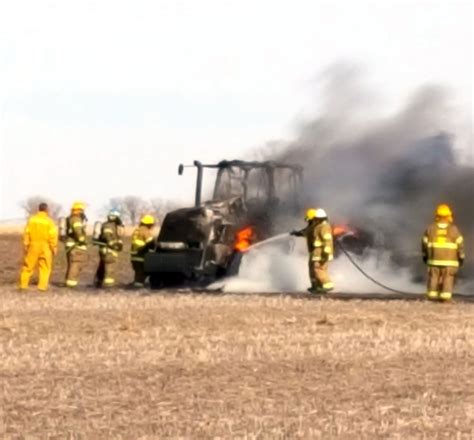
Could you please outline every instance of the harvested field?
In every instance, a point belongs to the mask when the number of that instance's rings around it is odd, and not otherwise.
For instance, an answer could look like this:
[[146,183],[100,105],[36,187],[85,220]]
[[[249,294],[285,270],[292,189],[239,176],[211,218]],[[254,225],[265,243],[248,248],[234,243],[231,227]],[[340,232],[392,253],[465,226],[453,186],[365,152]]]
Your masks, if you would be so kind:
[[[0,269],[0,285],[9,285],[17,283],[22,262],[23,252],[21,235],[17,234],[0,234],[0,260],[2,263]],[[88,253],[88,261],[81,275],[81,284],[85,286],[92,286],[95,272],[99,260],[97,247],[93,246],[89,246]],[[66,263],[66,258],[64,250],[64,246],[60,243],[58,249],[59,253],[54,262],[54,269],[51,282],[56,286],[62,285],[64,282]],[[120,284],[125,285],[131,282],[133,276],[127,252],[123,252],[120,256],[117,273],[117,279]],[[125,249],[129,250],[129,238],[125,237]]]
[[[68,294],[54,285],[49,294],[18,294],[13,285],[18,269],[18,237],[1,240],[2,280],[0,310],[1,391],[0,398],[0,438],[19,438],[149,439],[156,438],[387,438],[391,439],[444,438],[471,439],[474,435],[474,303],[461,302],[445,305],[413,301],[354,300],[346,301],[287,295],[253,295],[129,292],[98,293],[87,287],[78,292]],[[129,270],[125,256],[121,268]],[[125,283],[130,274],[123,272],[122,278]],[[92,259],[87,275],[94,271]]]

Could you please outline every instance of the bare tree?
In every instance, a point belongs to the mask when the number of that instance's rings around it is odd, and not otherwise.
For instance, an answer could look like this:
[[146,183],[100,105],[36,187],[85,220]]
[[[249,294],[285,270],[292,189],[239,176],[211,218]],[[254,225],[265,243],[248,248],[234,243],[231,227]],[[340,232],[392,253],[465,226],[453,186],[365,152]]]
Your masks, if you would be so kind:
[[147,202],[147,201],[137,196],[127,196],[123,197],[115,197],[110,199],[103,209],[104,215],[111,209],[116,209],[120,211],[124,222],[136,225],[139,221],[141,216],[145,214],[151,214],[158,218],[157,219],[162,220],[167,213],[178,208],[180,206],[172,201],[160,198],[154,198]]
[[111,209],[116,209],[120,211],[122,216],[123,221],[128,223],[135,224],[137,223],[141,215],[145,213],[150,209],[146,201],[141,198],[137,196],[126,196],[124,197],[117,197],[111,198],[103,210],[107,212]]
[[107,216],[108,212],[113,209],[117,209],[120,213],[124,213],[124,211],[123,198],[119,197],[114,197],[109,199],[109,201],[105,204],[101,210],[100,214],[104,216],[104,217]]
[[62,210],[62,206],[58,203],[57,203],[46,197],[37,195],[33,196],[27,198],[27,199],[20,203],[20,207],[24,210],[26,218],[36,213],[38,209],[39,203],[47,203],[49,210],[49,214],[52,218],[57,220]]
[[148,205],[146,201],[137,196],[126,196],[123,200],[124,207],[130,221],[134,225],[138,223],[139,217],[148,211]]
[[162,220],[168,212],[172,211],[180,207],[178,204],[172,201],[160,198],[155,198],[150,201],[149,205],[150,207],[150,213],[156,217]]

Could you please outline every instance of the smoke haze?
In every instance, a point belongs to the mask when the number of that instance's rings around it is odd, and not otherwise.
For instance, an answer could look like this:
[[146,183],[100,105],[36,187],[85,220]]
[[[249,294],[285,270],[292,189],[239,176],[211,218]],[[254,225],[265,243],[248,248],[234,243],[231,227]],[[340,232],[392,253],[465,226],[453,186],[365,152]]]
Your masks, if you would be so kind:
[[[292,238],[287,236],[287,238],[283,238],[276,244],[270,244],[251,250],[244,256],[238,276],[214,284],[213,288],[220,287],[229,292],[304,292],[309,285],[308,264],[308,257],[304,240]],[[396,270],[389,269],[389,257],[388,253],[380,254],[374,251],[360,257],[354,257],[363,269],[393,288],[410,293],[418,293],[423,290],[420,284],[412,283],[408,270],[400,268]],[[331,277],[335,284],[338,291],[349,293],[370,293],[379,292],[380,288],[362,275],[349,261],[345,255],[341,255],[330,266]]]
[[[332,223],[345,222],[373,233],[377,244],[387,251],[382,255],[367,254],[361,264],[385,283],[393,282],[396,288],[412,291],[421,290],[411,281],[424,279],[424,269],[420,259],[420,238],[428,223],[432,222],[434,209],[438,203],[446,202],[453,208],[456,222],[465,236],[467,262],[460,275],[465,278],[474,278],[473,250],[474,230],[474,169],[472,161],[472,128],[462,128],[466,115],[456,107],[447,89],[439,86],[427,86],[415,91],[397,111],[388,116],[384,115],[379,99],[364,82],[364,78],[358,70],[346,65],[337,65],[321,75],[322,99],[318,116],[302,124],[296,138],[290,142],[275,141],[272,145],[284,145],[272,159],[303,165],[305,170],[303,197],[305,207],[321,206],[328,210]],[[227,289],[301,290],[308,286],[307,257],[304,250],[290,254],[260,249],[244,257],[241,275],[227,285]],[[352,292],[381,290],[361,279],[342,255],[331,267],[339,290],[343,289]],[[295,220],[295,227],[302,226],[302,217]]]
[[303,125],[296,139],[285,148],[278,159],[305,165],[304,199],[306,206],[323,206],[328,210],[333,221],[348,221],[357,226],[377,231],[387,248],[405,255],[418,254],[420,236],[427,224],[433,220],[433,211],[438,203],[445,202],[451,205],[455,214],[455,220],[465,235],[469,263],[472,267],[472,253],[474,233],[474,169],[472,161],[461,161],[462,154],[472,150],[472,129],[460,131],[460,121],[465,121],[465,115],[454,106],[454,101],[446,89],[436,86],[426,86],[417,91],[391,116],[380,116],[383,110],[357,70],[340,65],[328,70],[322,77],[322,109],[319,116]]
[[[264,292],[304,292],[309,285],[308,264],[308,257],[304,240],[287,237],[274,244],[263,245],[250,251],[244,256],[238,276],[227,279],[214,283],[210,288],[220,288],[226,292],[241,292],[245,293]],[[410,269],[392,266],[390,253],[385,251],[370,250],[361,256],[352,256],[361,269],[380,282],[393,289],[407,293],[424,293],[425,287],[424,279],[414,283]],[[382,288],[376,285],[357,270],[343,253],[330,266],[330,274],[338,292],[358,294],[368,294],[384,292]],[[472,294],[474,283],[472,279],[461,279],[455,290],[455,293]]]

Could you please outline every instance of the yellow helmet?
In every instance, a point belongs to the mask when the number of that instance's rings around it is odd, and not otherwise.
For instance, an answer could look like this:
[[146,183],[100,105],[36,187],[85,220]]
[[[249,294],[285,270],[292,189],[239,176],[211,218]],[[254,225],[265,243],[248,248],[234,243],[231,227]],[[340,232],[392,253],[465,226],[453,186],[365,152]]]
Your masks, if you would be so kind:
[[437,206],[436,212],[436,216],[442,218],[452,218],[453,214],[451,208],[446,204],[441,204]]
[[153,216],[147,214],[142,217],[140,221],[142,225],[153,225],[155,224],[155,220]]
[[316,209],[312,208],[311,208],[306,211],[305,220],[305,221],[309,221],[315,218],[316,216]]
[[76,201],[77,202],[74,202],[72,206],[71,211],[84,211],[85,209],[85,203]]
[[311,208],[306,211],[305,221],[310,221],[314,219],[323,219],[327,218],[327,214],[324,209],[318,208],[319,209]]

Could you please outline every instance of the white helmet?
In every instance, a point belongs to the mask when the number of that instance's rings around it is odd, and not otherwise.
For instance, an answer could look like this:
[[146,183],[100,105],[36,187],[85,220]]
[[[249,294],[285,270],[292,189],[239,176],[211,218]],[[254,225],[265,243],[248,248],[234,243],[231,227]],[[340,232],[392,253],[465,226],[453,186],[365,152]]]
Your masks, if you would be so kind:
[[326,219],[328,217],[326,211],[323,209],[321,208],[317,208],[315,213],[314,218],[321,219]]

